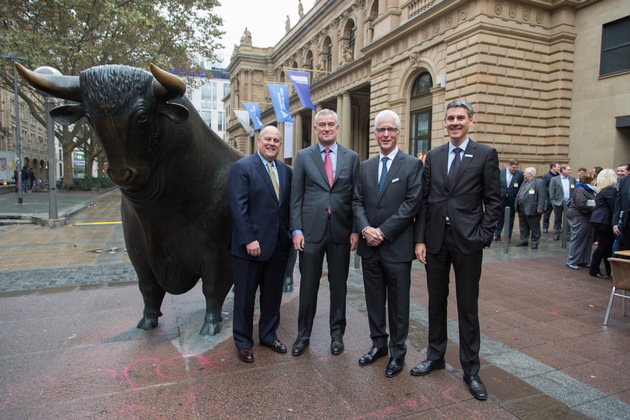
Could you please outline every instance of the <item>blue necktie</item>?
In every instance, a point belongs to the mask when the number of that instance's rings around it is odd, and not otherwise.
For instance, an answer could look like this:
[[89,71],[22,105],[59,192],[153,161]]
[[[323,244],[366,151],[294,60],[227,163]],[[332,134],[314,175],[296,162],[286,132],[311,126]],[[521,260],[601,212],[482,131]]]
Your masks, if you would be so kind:
[[387,175],[388,170],[387,169],[387,165],[388,157],[384,157],[381,159],[382,163],[382,168],[378,186],[379,192],[380,195],[385,183],[385,179]]

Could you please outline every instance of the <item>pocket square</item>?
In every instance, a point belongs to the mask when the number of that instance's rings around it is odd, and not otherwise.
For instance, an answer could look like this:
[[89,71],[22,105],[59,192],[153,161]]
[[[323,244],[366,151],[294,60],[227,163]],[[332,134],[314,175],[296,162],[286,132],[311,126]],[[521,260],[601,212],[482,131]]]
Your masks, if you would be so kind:
[[465,154],[464,157],[467,158],[471,158],[474,156],[471,154]]
[[394,183],[399,181],[401,179],[398,178],[393,179],[391,182]]

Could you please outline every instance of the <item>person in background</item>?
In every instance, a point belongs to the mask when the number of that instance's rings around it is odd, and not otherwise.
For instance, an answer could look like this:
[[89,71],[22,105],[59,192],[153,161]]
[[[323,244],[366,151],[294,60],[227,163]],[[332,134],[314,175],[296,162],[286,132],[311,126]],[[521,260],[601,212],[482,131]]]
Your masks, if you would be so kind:
[[481,343],[478,310],[479,287],[482,269],[483,249],[491,245],[495,227],[501,214],[502,203],[497,151],[493,148],[473,141],[467,134],[473,123],[474,109],[468,101],[457,99],[446,106],[444,125],[450,138],[448,143],[434,148],[427,153],[422,179],[422,200],[415,227],[415,253],[418,260],[425,265],[427,276],[429,329],[426,359],[411,370],[412,376],[424,376],[435,370],[445,368],[445,354],[448,341],[447,326],[447,312],[451,266],[454,270],[458,313],[460,360],[463,372],[463,378],[471,394],[478,400],[486,400],[488,395],[485,386],[478,375],[480,367],[479,351]]
[[532,167],[527,167],[524,172],[524,180],[517,194],[515,201],[519,216],[520,235],[520,239],[516,246],[527,246],[531,235],[531,249],[537,249],[541,238],[540,222],[541,216],[544,212],[544,205],[546,194],[542,180],[536,177],[536,169]]
[[[597,183],[595,203],[595,208],[591,216],[591,222],[597,243],[597,247],[591,257],[589,273],[592,276],[604,279],[610,279],[611,273],[611,267],[608,258],[613,256],[614,233],[612,227],[612,219],[617,193],[616,187],[617,183],[617,175],[613,169],[607,168],[601,171],[597,177]],[[600,265],[603,259],[606,274],[601,274]]]
[[349,268],[350,251],[357,249],[358,233],[353,228],[352,202],[354,186],[359,175],[360,163],[357,153],[336,143],[339,126],[337,114],[329,109],[324,109],[315,114],[314,127],[318,140],[317,144],[297,152],[293,174],[291,205],[291,226],[294,248],[300,252],[299,265],[301,276],[299,299],[297,337],[292,348],[292,356],[301,356],[309,344],[317,303],[317,298],[322,272],[323,260],[326,255],[330,290],[330,313],[329,318],[332,355],[340,355],[344,349],[343,337],[346,326],[346,299]]
[[[379,154],[361,164],[360,175],[355,187],[353,205],[355,225],[360,232],[357,254],[361,256],[366,302],[372,348],[358,360],[360,366],[370,365],[378,358],[387,355],[389,350],[390,357],[385,373],[386,377],[394,377],[402,371],[406,354],[406,343],[409,327],[411,268],[414,258],[414,220],[420,204],[422,161],[403,152],[397,146],[400,130],[400,118],[394,111],[384,110],[377,114],[374,121],[375,138],[379,146]],[[389,347],[387,327],[389,321]]]
[[592,170],[590,171],[594,173],[595,173],[596,176],[600,174],[599,173],[604,169],[600,166],[594,166]]
[[[510,207],[509,233],[508,239],[512,237],[514,221],[516,212],[515,201],[518,191],[524,180],[523,172],[518,169],[520,164],[517,159],[509,159],[507,166],[500,171],[501,193],[503,201],[501,208]],[[499,241],[504,227],[505,219],[504,215],[502,215],[495,229],[493,239],[495,241]]]
[[579,168],[578,167],[577,174],[577,179],[579,179],[579,177],[583,174],[587,172],[587,169],[583,167]]
[[549,165],[550,169],[546,174],[541,177],[544,183],[545,189],[547,195],[545,201],[545,209],[543,217],[543,233],[548,233],[548,230],[550,222],[550,217],[553,210],[553,206],[550,199],[549,195],[550,191],[550,183],[551,179],[558,176],[560,172],[560,165],[558,162],[554,162]]
[[615,203],[612,222],[614,234],[617,236],[619,250],[625,250],[630,249],[630,217],[628,217],[628,212],[630,209],[630,177],[626,175],[630,174],[630,163],[624,163],[618,166],[617,171],[618,176],[617,187],[618,192]]
[[593,243],[593,228],[590,223],[591,215],[595,208],[595,189],[594,185],[596,180],[595,174],[591,172],[582,175],[569,202],[567,213],[567,220],[572,232],[572,238],[567,261],[566,266],[577,271],[581,267],[590,268],[589,264],[590,260]]
[[618,179],[619,178],[621,178],[627,175],[630,171],[630,163],[623,163],[619,165],[618,166],[616,171]]
[[563,229],[566,229],[567,236],[570,240],[572,239],[568,236],[570,231],[568,227],[562,225],[562,221],[564,209],[564,205],[568,203],[573,194],[575,188],[576,180],[571,174],[572,170],[570,165],[560,165],[560,176],[554,178],[550,181],[549,190],[550,199],[554,209],[554,231],[553,240],[558,241]]
[[228,175],[228,205],[233,219],[231,241],[234,292],[233,337],[240,360],[247,363],[254,362],[253,345],[253,323],[256,293],[260,289],[260,310],[259,333],[260,344],[278,353],[287,353],[287,347],[278,339],[277,332],[280,321],[280,312],[285,268],[292,243],[289,228],[289,208],[292,176],[290,167],[276,159],[283,143],[280,131],[275,126],[266,126],[261,131],[257,140],[257,152],[234,163]]

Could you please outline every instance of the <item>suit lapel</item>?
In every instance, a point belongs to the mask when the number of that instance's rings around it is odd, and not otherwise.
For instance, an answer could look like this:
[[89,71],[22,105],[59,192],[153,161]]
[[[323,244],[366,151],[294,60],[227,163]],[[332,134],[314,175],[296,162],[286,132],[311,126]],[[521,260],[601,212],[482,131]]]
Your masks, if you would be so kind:
[[464,151],[464,155],[459,168],[453,185],[448,187],[451,191],[456,187],[466,170],[474,156],[477,146],[475,142],[471,140],[469,140],[467,149]]
[[[379,197],[379,201],[384,196],[387,189],[392,180],[395,179],[397,173],[402,165],[402,152],[399,150],[392,162],[386,176],[382,190]],[[376,173],[378,178],[378,169],[379,164],[378,160],[380,155],[376,155],[377,165],[377,169]],[[378,180],[377,178],[377,190],[378,192]]]
[[347,161],[346,156],[346,150],[344,149],[338,144],[337,151],[337,161],[334,179],[333,180],[333,186]]
[[327,186],[328,184],[328,178],[326,174],[325,169],[323,164],[322,153],[318,144],[313,145],[309,154],[314,163],[319,171]]
[[[253,162],[256,169],[265,184],[273,197],[278,201],[273,185],[271,181],[270,175],[267,169],[263,164],[261,160],[257,155],[253,155]],[[280,185],[285,184],[280,179]],[[280,177],[280,170],[277,171]]]

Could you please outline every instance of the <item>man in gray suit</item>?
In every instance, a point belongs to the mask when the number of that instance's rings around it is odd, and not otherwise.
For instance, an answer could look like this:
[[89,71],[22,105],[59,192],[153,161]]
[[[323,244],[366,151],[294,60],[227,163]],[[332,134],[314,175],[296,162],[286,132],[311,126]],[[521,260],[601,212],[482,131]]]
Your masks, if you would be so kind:
[[318,140],[318,144],[299,151],[296,156],[291,189],[291,226],[294,248],[300,252],[299,265],[301,274],[298,319],[298,335],[292,347],[292,354],[299,357],[309,344],[317,303],[317,297],[322,271],[323,260],[326,254],[330,292],[330,315],[331,353],[336,356],[344,350],[343,337],[346,325],[346,298],[350,251],[356,249],[359,234],[353,229],[352,210],[352,200],[354,185],[358,177],[360,164],[357,153],[336,143],[339,125],[336,112],[324,108],[316,114],[314,126]]
[[397,146],[400,129],[400,117],[389,109],[377,114],[374,121],[375,137],[381,150],[378,155],[362,163],[359,179],[356,185],[353,204],[355,225],[361,233],[359,238],[358,253],[362,258],[363,276],[372,347],[359,361],[360,366],[369,365],[379,358],[388,354],[387,319],[389,323],[389,348],[390,358],[385,373],[388,378],[399,374],[404,364],[409,324],[410,272],[414,254],[414,219],[419,207],[422,161],[401,151]]
[[566,228],[568,234],[568,227],[562,227],[562,221],[564,206],[566,203],[568,206],[569,199],[572,197],[576,182],[575,178],[570,175],[572,171],[571,167],[565,164],[560,166],[560,175],[552,178],[549,185],[549,196],[553,206],[554,216],[554,233],[553,240],[558,241],[563,228]]
[[530,234],[531,232],[531,248],[537,250],[541,235],[540,221],[541,217],[544,212],[546,193],[543,180],[536,178],[536,169],[532,167],[527,167],[523,174],[525,180],[521,186],[517,194],[515,203],[519,216],[520,240],[515,246],[527,246],[529,241]]

